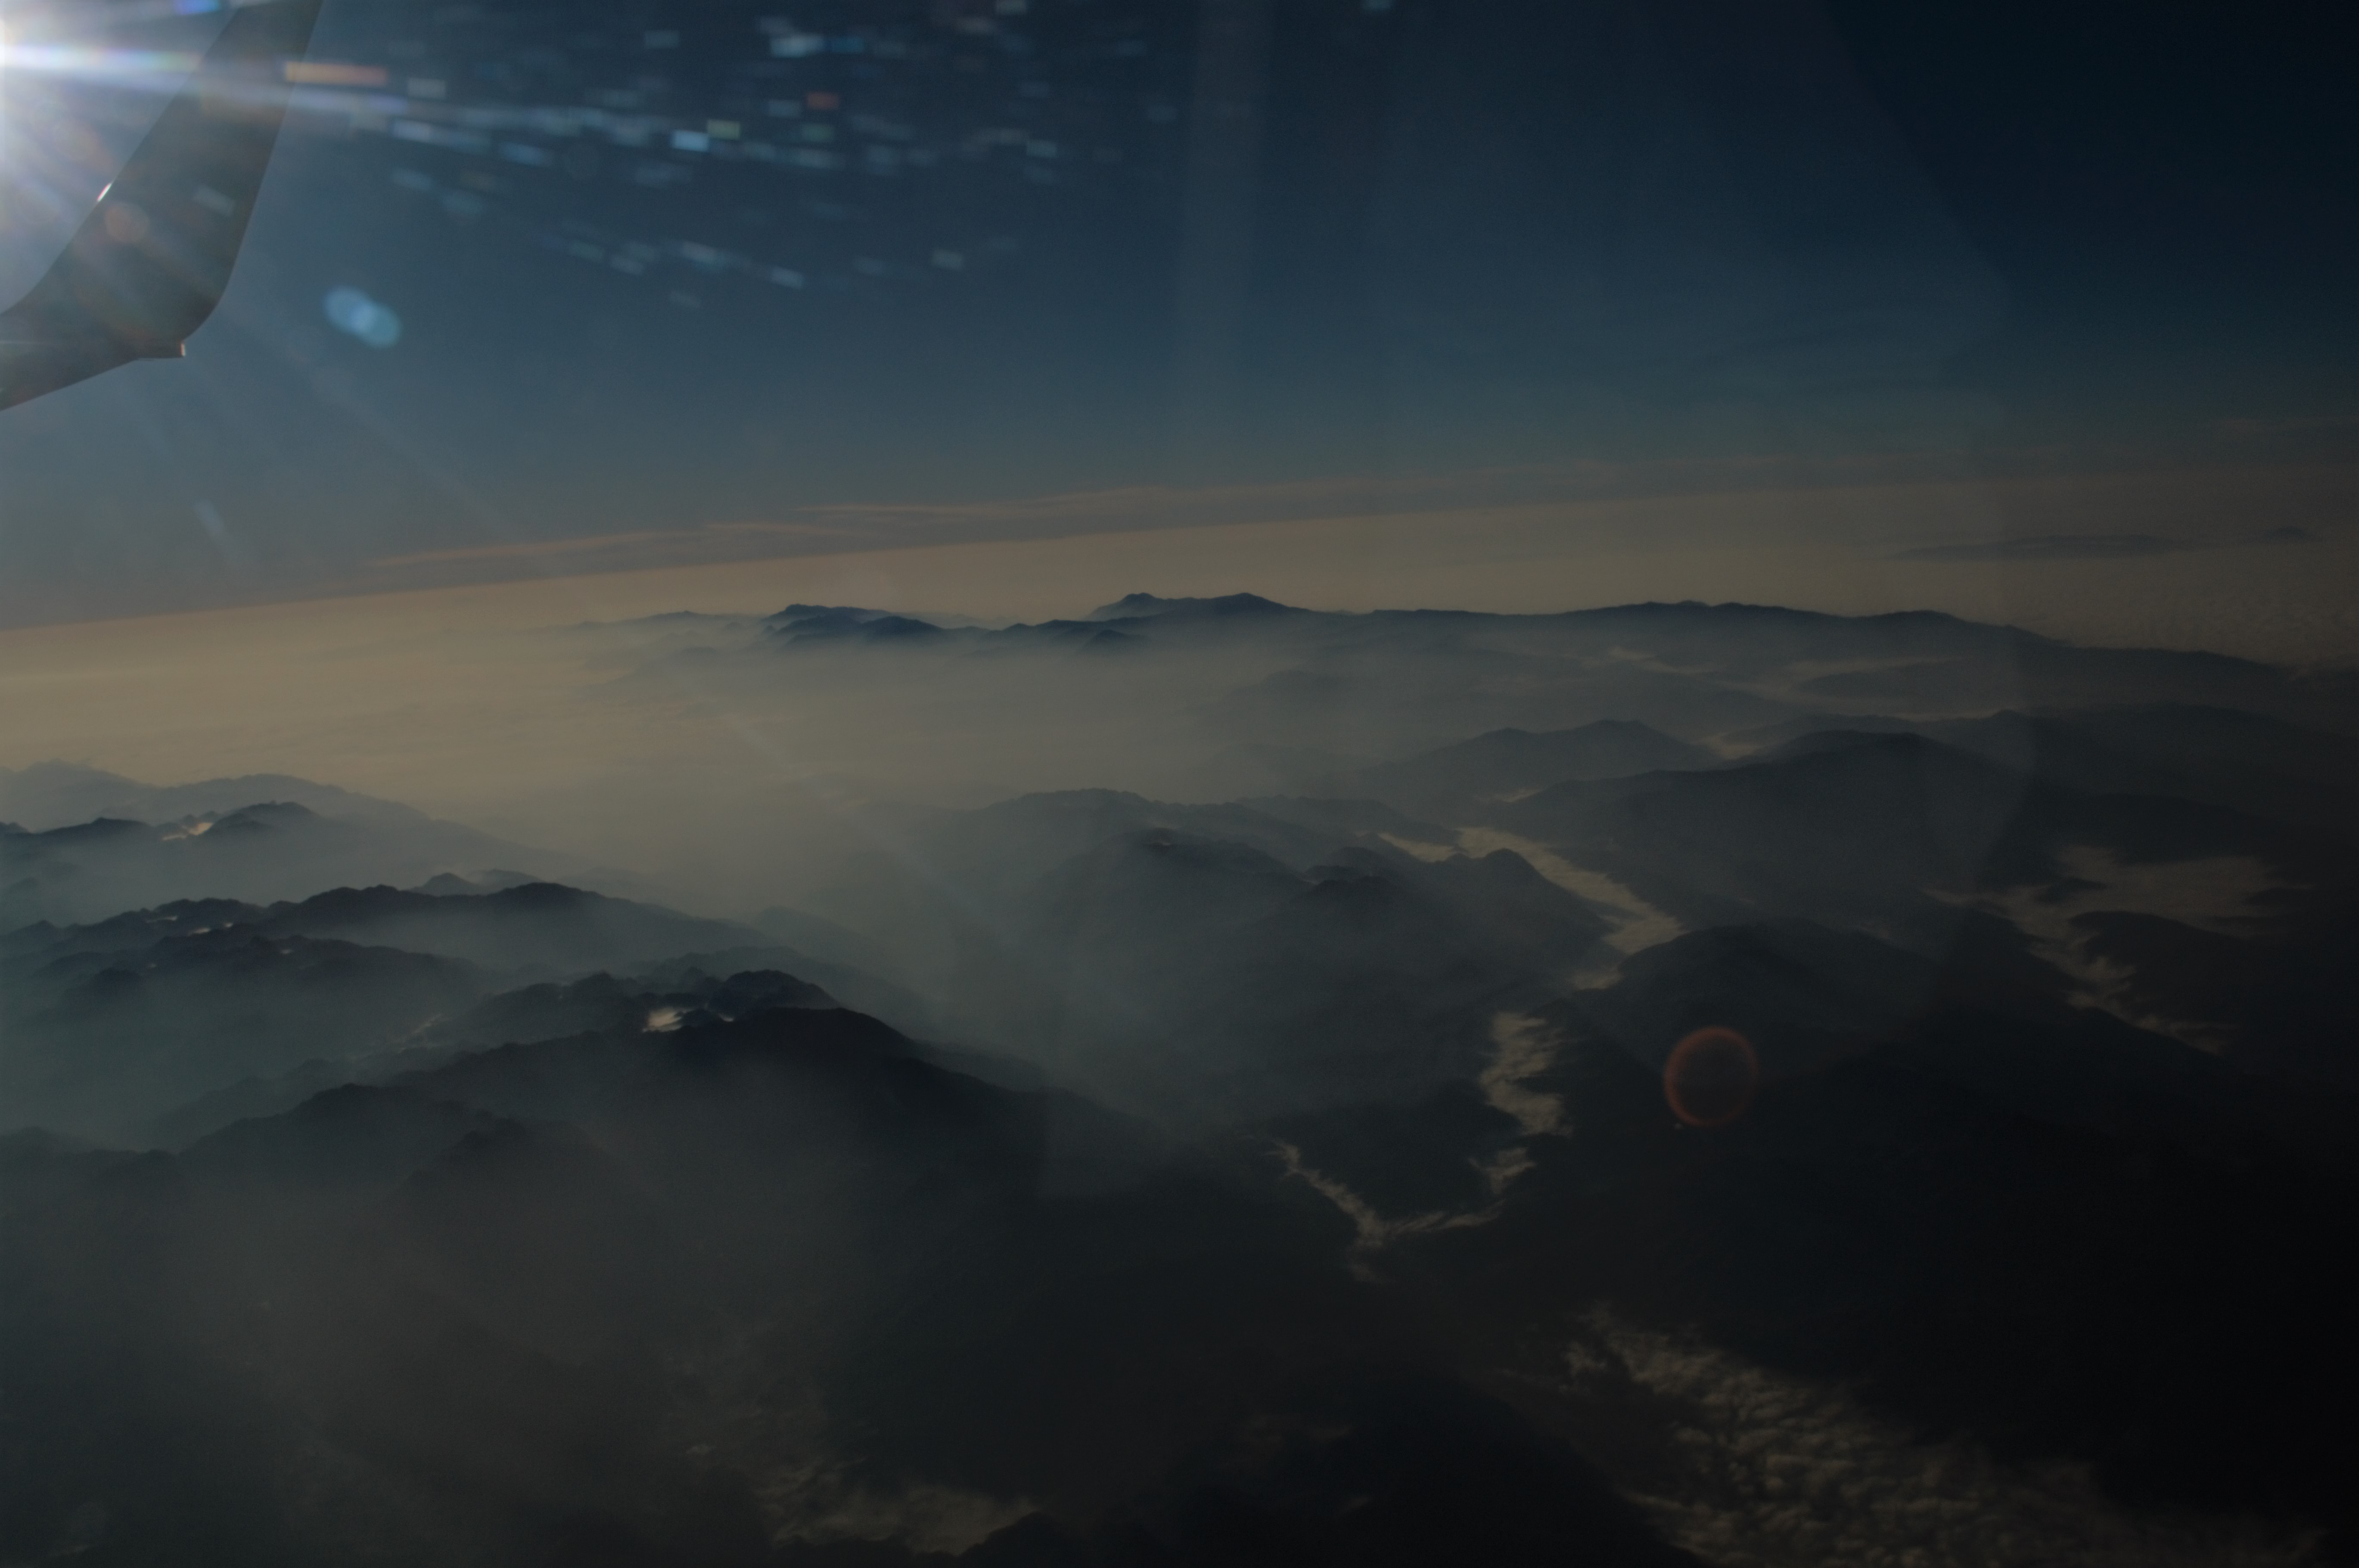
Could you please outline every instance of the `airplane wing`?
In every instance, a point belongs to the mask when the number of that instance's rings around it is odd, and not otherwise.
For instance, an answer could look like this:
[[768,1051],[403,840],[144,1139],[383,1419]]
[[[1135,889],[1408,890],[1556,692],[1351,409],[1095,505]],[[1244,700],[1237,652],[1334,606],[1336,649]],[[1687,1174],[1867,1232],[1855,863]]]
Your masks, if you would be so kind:
[[211,316],[227,285],[283,120],[287,100],[284,62],[304,54],[321,0],[263,0],[234,10],[223,30],[49,271],[21,300],[0,315],[0,408],[9,408],[137,359],[179,357],[186,339]]

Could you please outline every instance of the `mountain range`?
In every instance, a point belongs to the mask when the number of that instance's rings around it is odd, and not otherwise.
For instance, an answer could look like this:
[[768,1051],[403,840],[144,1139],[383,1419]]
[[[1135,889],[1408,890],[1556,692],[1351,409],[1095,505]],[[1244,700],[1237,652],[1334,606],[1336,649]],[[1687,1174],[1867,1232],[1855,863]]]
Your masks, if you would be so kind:
[[300,898],[338,885],[418,885],[441,875],[508,884],[560,875],[625,894],[645,892],[646,879],[563,854],[528,848],[386,801],[274,774],[158,788],[83,768],[48,764],[0,773],[0,931],[42,920],[63,923],[100,920],[131,908],[187,898],[226,898],[265,901]]
[[[550,881],[552,857],[343,791],[272,775],[161,789],[56,767],[0,777],[16,827],[0,834],[0,1555],[14,1560],[1166,1568],[1234,1563],[2303,1563],[2359,1552],[2343,1257],[2359,1238],[2359,1073],[2339,1006],[2359,931],[2351,692],[2343,679],[2189,655],[2083,649],[1940,616],[1830,617],[1745,606],[1644,605],[1558,616],[1317,613],[1245,595],[1125,599],[1073,621],[1001,628],[832,605],[675,622],[591,699],[634,709],[669,670],[666,712],[794,713],[821,789],[763,785],[703,823],[721,883]],[[1054,788],[840,788],[832,723],[850,735]],[[758,824],[800,799],[819,802],[788,855]]]

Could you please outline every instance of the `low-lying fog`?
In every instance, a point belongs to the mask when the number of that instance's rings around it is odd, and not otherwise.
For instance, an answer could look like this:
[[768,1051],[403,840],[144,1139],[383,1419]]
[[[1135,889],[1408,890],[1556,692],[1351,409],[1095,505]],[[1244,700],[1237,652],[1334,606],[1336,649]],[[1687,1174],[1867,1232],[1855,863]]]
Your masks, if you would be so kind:
[[[1279,1060],[1309,1040],[1355,1038],[1354,1093],[1477,1071],[1498,1008],[1612,985],[1631,960],[1693,931],[1799,918],[1945,964],[1995,920],[2078,982],[2081,1003],[2209,1049],[2236,1050],[2247,1007],[2218,988],[2169,995],[2169,942],[2271,920],[2307,942],[2333,925],[2359,711],[2354,679],[2201,654],[2088,648],[1930,612],[1849,617],[1748,604],[1655,604],[1555,615],[1308,611],[1251,594],[1172,599],[1136,593],[1071,618],[1013,623],[799,604],[760,616],[682,613],[450,638],[408,729],[426,750],[479,744],[484,776],[452,782],[470,825],[300,778],[260,774],[158,787],[60,762],[0,774],[2,923],[33,932],[112,931],[136,911],[212,900],[136,931],[190,942],[222,926],[294,943],[269,962],[299,975],[320,941],[366,942],[483,970],[384,976],[390,1011],[337,1051],[380,1050],[506,985],[714,953],[833,986],[909,1029],[1018,1057],[1119,1105],[1221,1116],[1327,1094]],[[337,887],[426,888],[437,918],[538,880],[685,912],[704,928],[614,950],[582,921],[681,916],[573,911],[536,946],[428,940],[429,927],[373,925],[315,898]],[[549,711],[527,735],[470,735],[470,687],[514,675],[549,693]],[[66,968],[41,935],[16,947],[71,980],[123,943],[76,935]],[[91,998],[27,982],[15,1009],[59,1028]],[[1343,912],[1354,877],[1407,900],[1381,916]],[[266,1076],[302,1061],[268,1045],[253,1064]],[[193,991],[158,1016],[211,1007]]]
[[[272,769],[366,790],[550,853],[570,876],[586,865],[635,874],[617,884],[705,914],[742,915],[795,897],[831,863],[916,808],[966,808],[1034,790],[1104,787],[1176,801],[1352,792],[1354,772],[1506,726],[1549,733],[1607,720],[1639,723],[1719,757],[1735,757],[1847,714],[1961,719],[2012,709],[2221,699],[2332,728],[2339,712],[2320,683],[2199,657],[2086,652],[1930,616],[1811,620],[1689,607],[1656,613],[1125,615],[1117,604],[1027,623],[909,610],[863,626],[859,606],[835,618],[678,613],[504,627],[457,594],[430,628],[389,620],[375,637],[364,602],[341,641],[320,634],[334,604],[67,629],[82,642],[10,677],[28,719],[12,761],[62,757],[163,782]],[[46,802],[19,783],[1,816],[32,828],[63,825],[111,802],[71,793]],[[145,688],[164,705],[146,712],[125,695]]]

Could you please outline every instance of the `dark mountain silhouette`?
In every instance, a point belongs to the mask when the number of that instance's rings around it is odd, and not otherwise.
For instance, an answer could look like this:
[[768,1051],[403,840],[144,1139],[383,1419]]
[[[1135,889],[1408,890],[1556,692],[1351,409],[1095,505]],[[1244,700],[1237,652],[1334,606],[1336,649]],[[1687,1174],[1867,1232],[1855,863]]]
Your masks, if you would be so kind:
[[[470,1056],[394,1086],[333,1090],[281,1116],[242,1123],[173,1156],[49,1175],[49,1192],[0,1220],[1,1351],[15,1415],[48,1434],[12,1473],[0,1530],[15,1552],[98,1538],[111,1549],[265,1562],[460,1547],[497,1561],[582,1560],[582,1543],[714,1563],[793,1561],[832,1541],[940,1539],[919,1487],[970,1511],[963,1545],[1033,1512],[996,1553],[1059,1542],[1125,1562],[1128,1541],[1175,1538],[1205,1563],[1240,1534],[1353,1541],[1375,1529],[1421,1541],[1568,1544],[1607,1564],[1679,1562],[1577,1456],[1446,1371],[1403,1359],[1396,1332],[1334,1261],[1329,1225],[1257,1177],[1171,1156],[1138,1129],[1064,1095],[1013,1094],[928,1065],[873,1019],[825,1010],[771,1012],[663,1035],[592,1035]],[[1389,1494],[1374,1520],[1319,1524],[1354,1487]],[[71,1501],[129,1487],[143,1504],[94,1520]],[[881,1521],[855,1535],[834,1524],[849,1507]],[[288,1484],[318,1501],[295,1510],[272,1500]]]
[[1114,621],[1157,617],[1218,618],[1246,616],[1294,615],[1312,614],[1247,593],[1201,598],[1169,598],[1136,592],[1091,612],[1088,620]]
[[[78,927],[27,926],[1,939],[0,1087],[9,1126],[41,1125],[110,1139],[181,1141],[228,1108],[282,1108],[302,1094],[346,1081],[357,1059],[397,1051],[459,1049],[622,1025],[669,1007],[674,1016],[745,1010],[745,985],[754,985],[765,1006],[836,1004],[818,985],[781,973],[764,982],[759,973],[802,958],[745,928],[545,883],[438,896],[387,887],[347,888],[267,907],[222,899],[183,901]],[[920,1022],[926,1009],[897,987],[840,964],[810,968]],[[521,972],[590,976],[576,986],[541,985],[493,996]]]
[[902,643],[942,636],[944,628],[915,618],[866,610],[797,604],[763,620],[765,635],[775,646],[847,641],[856,643]]
[[191,1098],[249,1076],[278,1074],[317,1056],[342,1057],[386,1046],[435,1018],[465,1008],[491,989],[491,976],[474,965],[446,958],[234,925],[169,936],[131,950],[73,952],[48,962],[11,964],[0,1052],[0,1103],[7,1127],[35,1125],[111,1140],[139,1141],[150,1119]]
[[[1507,726],[1543,734],[1606,720],[1642,722],[1684,741],[1777,724],[1808,713],[1976,719],[2004,709],[2042,712],[2177,703],[2228,709],[2347,736],[2359,733],[2359,709],[2348,681],[2208,653],[2078,647],[2027,632],[1931,613],[1846,616],[1740,604],[1650,604],[1529,616],[1452,611],[1321,612],[1284,606],[1249,593],[1181,600],[1134,593],[1076,621],[948,628],[859,607],[796,605],[769,619],[770,641],[837,648],[854,669],[863,656],[944,660],[959,669],[973,658],[1065,659],[1082,648],[1117,647],[1173,674],[1194,668],[1196,691],[1155,719],[1188,718],[1214,742],[1190,762],[1225,745],[1310,747],[1351,757],[1396,757]],[[701,675],[726,681],[731,668],[765,680],[763,655],[716,631]]]
[[[570,856],[544,855],[513,844],[381,802],[367,802],[332,816],[293,800],[276,800],[191,815],[159,824],[106,817],[32,833],[0,824],[0,930],[36,922],[77,923],[103,919],[118,911],[193,898],[227,898],[265,902],[310,895],[336,885],[420,884],[440,874],[477,874],[488,867],[538,863],[586,871],[612,885],[636,887],[636,878],[600,872]],[[185,787],[191,797],[224,793],[246,780]]]
[[[2314,1134],[2349,1114],[2063,1000],[2063,979],[1995,942],[1942,968],[1883,943],[1791,924],[1683,938],[1604,991],[1540,1009],[1550,1044],[1523,1083],[1568,1108],[1562,1136],[1531,1136],[1454,1087],[1397,1104],[1383,1138],[1359,1105],[1296,1114],[1282,1133],[1333,1181],[1383,1175],[1407,1146],[1479,1156],[1516,1139],[1517,1173],[1469,1224],[1405,1228],[1375,1247],[1252,1138],[1190,1154],[1066,1094],[1011,1092],[940,1069],[889,1028],[837,1009],[764,1010],[660,1033],[613,1029],[473,1053],[135,1161],[19,1138],[0,1150],[0,1303],[11,1408],[47,1433],[9,1475],[8,1549],[38,1552],[95,1527],[64,1500],[136,1486],[144,1507],[103,1521],[112,1548],[321,1559],[457,1542],[497,1561],[577,1560],[589,1547],[724,1562],[921,1562],[962,1506],[973,1561],[1113,1564],[1151,1561],[1399,1561],[1471,1541],[1499,1562],[1680,1563],[1604,1481],[1676,1502],[1715,1464],[1701,1413],[1634,1357],[1631,1333],[1674,1333],[1679,1353],[1853,1383],[1919,1442],[1966,1437],[2025,1463],[2087,1462],[2104,1487],[2086,1508],[2249,1510],[2347,1530],[2349,1359],[2332,1278],[2352,1224],[2349,1150]],[[1746,1002],[1776,1071],[1747,1117],[1707,1134],[1671,1122],[1658,1080],[1662,1035]],[[1922,1488],[1884,1499],[1810,1409],[1763,1432],[1808,1473],[1849,1475],[1863,1525],[1905,1541]],[[1275,875],[1232,847],[1209,867]]]
[[801,982],[818,986],[844,1005],[880,1018],[906,1033],[929,1040],[939,1039],[938,1020],[925,1000],[908,987],[865,970],[813,957],[791,946],[766,943],[712,951],[693,952],[637,967],[631,976],[636,983],[653,991],[691,990],[713,978],[752,971],[788,971]]
[[[1655,1403],[1642,1391],[1664,1372],[1625,1358],[1630,1341],[1606,1318],[1574,1333],[1591,1382],[1561,1378],[1562,1341],[1527,1338],[1572,1300],[1610,1300],[1621,1323],[1654,1324],[1708,1384],[1719,1345],[1805,1379],[1841,1379],[1863,1388],[1882,1422],[1843,1441],[1799,1414],[1750,1436],[1834,1475],[1892,1444],[1968,1432],[2015,1461],[2090,1463],[2110,1493],[2139,1508],[2245,1510],[2330,1525],[2346,1543],[2359,1524],[2340,1479],[2353,1443],[2341,1415],[2359,1367],[2343,1349],[2333,1262],[2313,1237],[2351,1236],[2353,1096],[2283,1085],[2068,1000],[2069,982],[1995,926],[1938,964],[1870,939],[1786,922],[1697,933],[1641,955],[1613,986],[1543,1008],[1551,1055],[1522,1085],[1564,1107],[1562,1136],[1532,1138],[1457,1090],[1372,1121],[1364,1106],[1310,1113],[1277,1127],[1304,1160],[1375,1204],[1394,1231],[1371,1263],[1394,1288],[1426,1301],[1555,1416],[1651,1496],[1671,1486],[1649,1443],[1699,1419],[1692,1395]],[[1705,1024],[1743,1028],[1759,1045],[1768,1074],[1749,1113],[1725,1128],[1682,1127],[1669,1113],[1661,1074],[1674,1041]],[[1486,1194],[1398,1181],[1404,1150],[1484,1162],[1511,1143],[1527,1161],[1487,1220],[1449,1226],[1411,1223],[1437,1203],[1479,1214]],[[1951,1522],[1895,1539],[1954,1541]]]
[[0,817],[39,832],[108,817],[156,823],[220,816],[257,802],[275,801],[297,804],[323,816],[420,826],[435,822],[428,815],[397,803],[282,774],[245,775],[170,786],[150,785],[87,766],[51,761],[16,769],[0,769]]
[[541,879],[528,874],[494,867],[486,869],[471,877],[462,877],[453,873],[440,873],[409,890],[437,896],[466,896],[500,891],[534,883]]
[[236,1121],[279,1115],[327,1090],[352,1084],[376,1084],[421,1072],[466,1053],[506,1044],[528,1044],[587,1034],[664,1033],[782,1008],[833,1008],[840,1005],[826,991],[794,975],[773,970],[712,974],[675,962],[627,978],[600,974],[565,984],[546,983],[490,996],[465,1010],[426,1019],[390,1043],[349,1029],[315,1036],[314,1047],[327,1052],[342,1044],[343,1053],[308,1058],[284,1073],[244,1078],[190,1099],[142,1127],[143,1142],[179,1149]]
[[1918,736],[1810,737],[1761,761],[1723,770],[1653,773],[1621,779],[1559,784],[1520,801],[1492,807],[1490,818],[1620,880],[1694,925],[1794,914],[1839,927],[1934,918],[1940,910],[1930,893],[1964,894],[1979,886],[2026,805],[2031,788],[2017,775]]
[[2227,810],[2157,797],[2096,796],[2048,784],[1921,735],[1833,733],[1810,735],[1739,767],[1557,786],[1492,811],[1491,819],[1615,877],[1695,925],[1793,914],[1835,926],[1919,932],[1918,940],[1939,942],[1951,926],[1941,911],[1981,889],[2062,885],[2060,854],[2077,844],[2144,865],[2246,856],[2288,879],[2349,878],[2349,855],[2328,844]]
[[2219,805],[2349,841],[2354,833],[2348,802],[2359,789],[2359,744],[2346,735],[2308,729],[2263,715],[2182,703],[2162,703],[2135,707],[2040,713],[2004,712],[1982,719],[1933,722],[1809,714],[1739,738],[1774,746],[1827,729],[1918,733],[2049,782],[2093,793],[2162,795]]
[[2209,1158],[2240,1159],[2256,1140],[2306,1162],[2359,1172],[2343,1127],[2342,1099],[2152,1033],[2075,1003],[2073,982],[2003,920],[1977,914],[1937,962],[1866,936],[1789,920],[1696,931],[1631,958],[1612,987],[1574,999],[1578,1029],[1658,1073],[1679,1040],[1701,1027],[1734,1027],[1753,1043],[1769,1084],[1871,1057],[1906,1061],[1982,1100],[2041,1120],[2166,1140]]
[[534,883],[476,895],[439,896],[384,887],[342,887],[264,911],[259,920],[266,930],[369,942],[468,960],[494,968],[541,968],[565,973],[621,969],[699,951],[761,944],[760,932],[734,922],[703,920],[649,905],[549,883]]
[[2255,920],[2234,935],[2136,910],[2092,910],[2073,917],[2078,953],[2116,975],[2114,1005],[2131,1016],[2150,1019],[2241,1063],[2277,1074],[2359,1088],[2359,1064],[2340,1024],[2350,1000],[2350,955],[2359,949],[2359,911],[2345,894],[2343,903],[2298,909],[2284,918]]
[[74,955],[126,952],[201,931],[339,940],[460,959],[493,969],[539,968],[573,973],[626,969],[704,950],[745,946],[770,947],[752,927],[688,916],[666,909],[554,884],[527,883],[486,892],[433,893],[384,887],[344,887],[266,906],[223,898],[178,901],[80,926],[31,925],[0,938],[0,953],[54,962]]

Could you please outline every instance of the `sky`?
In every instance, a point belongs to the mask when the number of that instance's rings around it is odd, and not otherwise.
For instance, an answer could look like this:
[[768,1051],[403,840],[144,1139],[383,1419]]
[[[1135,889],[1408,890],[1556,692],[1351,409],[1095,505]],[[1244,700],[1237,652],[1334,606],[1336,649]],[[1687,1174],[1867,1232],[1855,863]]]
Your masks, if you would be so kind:
[[[1662,541],[1734,527],[1784,561],[1911,561],[1907,592],[2037,606],[2089,562],[2165,557],[2245,613],[2162,613],[2122,579],[2083,624],[2333,659],[2340,632],[2262,626],[2345,565],[2355,435],[2352,101],[2332,80],[2338,18],[2321,5],[1583,4],[1535,0],[944,0],[940,4],[479,5],[328,0],[311,58],[336,66],[299,98],[228,300],[179,362],[136,365],[0,417],[0,625],[28,626],[516,578],[1165,530],[1175,573],[1247,583],[1239,526],[1332,522],[1328,602],[1390,550],[1400,592],[1593,603],[1582,510],[1653,496]],[[15,0],[0,82],[0,293],[30,286],[219,17]],[[1458,554],[1391,545],[1387,518],[1462,518]],[[1494,541],[1512,513],[1556,567],[1538,578]],[[1756,580],[1798,602],[1813,597],[1806,572]],[[1312,561],[1295,596],[1321,600]]]

